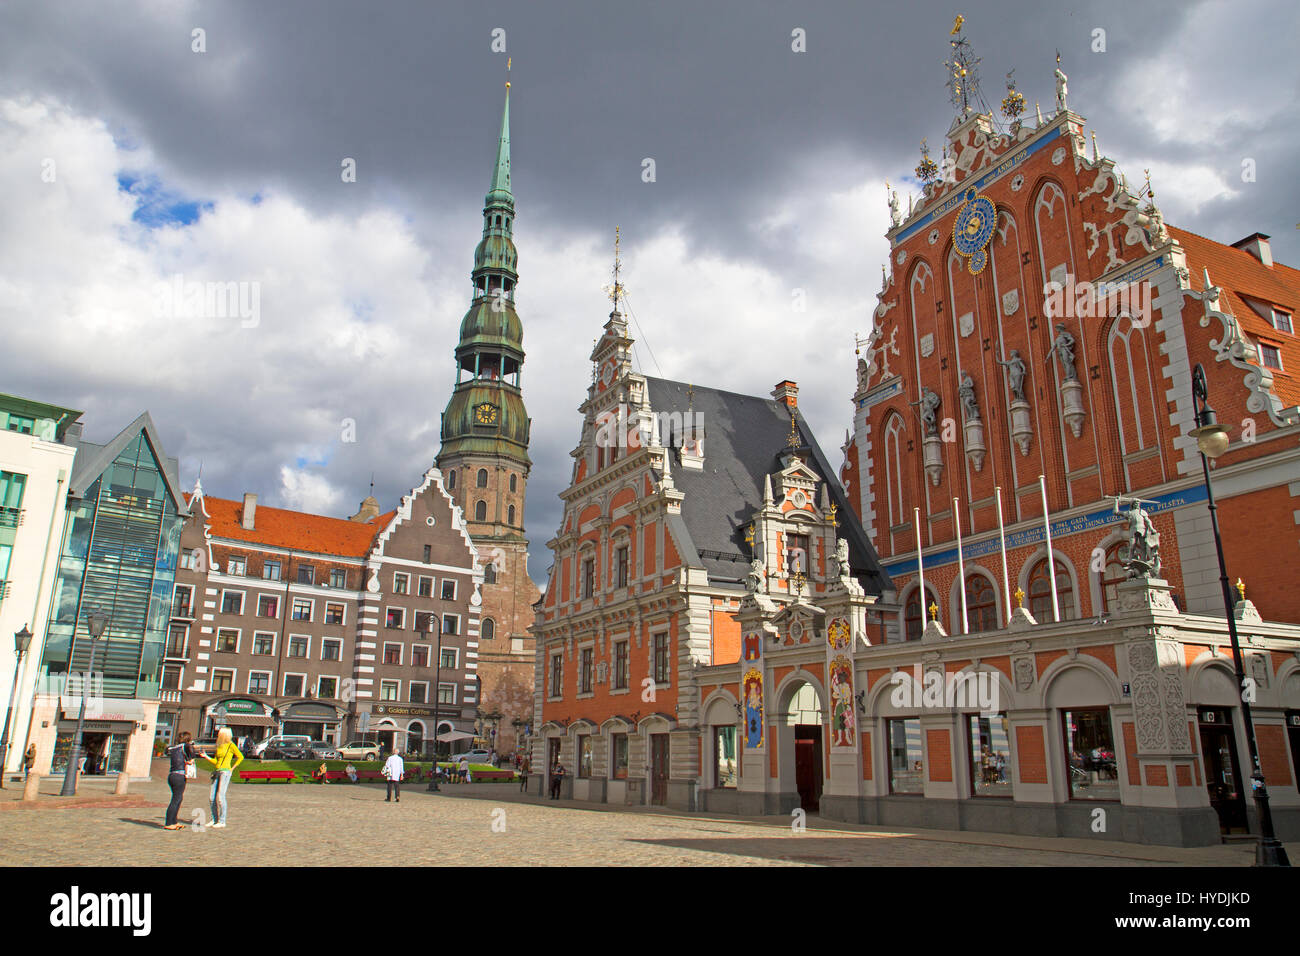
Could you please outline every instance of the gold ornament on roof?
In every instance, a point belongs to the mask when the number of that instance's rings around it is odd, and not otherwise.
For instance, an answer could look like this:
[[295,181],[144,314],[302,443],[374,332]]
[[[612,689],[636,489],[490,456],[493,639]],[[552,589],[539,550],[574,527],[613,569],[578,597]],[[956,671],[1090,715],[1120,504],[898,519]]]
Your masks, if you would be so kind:
[[937,180],[939,172],[938,166],[930,156],[930,151],[925,138],[923,138],[920,145],[921,161],[914,171],[923,184],[927,186]]
[[790,419],[790,433],[787,445],[791,448],[798,448],[800,445],[800,440],[797,429],[796,418],[793,410],[791,410]]
[[950,32],[950,36],[959,33],[964,23],[964,16],[958,14],[955,19],[953,28]]
[[1245,600],[1246,587],[1241,578],[1238,578],[1235,587],[1239,594],[1241,602]]
[[837,515],[838,507],[835,503],[831,503],[829,510],[829,519],[833,526],[837,524]]
[[1015,88],[1014,69],[1006,75],[1006,82],[1007,96],[1001,101],[1001,113],[1008,119],[1014,121],[1026,110],[1026,100]]
[[932,621],[937,621],[938,607],[936,603],[932,599],[932,601],[928,609]]
[[1023,602],[1025,595],[1025,593],[1019,585],[1014,593],[1014,597],[1016,598],[1018,608],[1023,608]]

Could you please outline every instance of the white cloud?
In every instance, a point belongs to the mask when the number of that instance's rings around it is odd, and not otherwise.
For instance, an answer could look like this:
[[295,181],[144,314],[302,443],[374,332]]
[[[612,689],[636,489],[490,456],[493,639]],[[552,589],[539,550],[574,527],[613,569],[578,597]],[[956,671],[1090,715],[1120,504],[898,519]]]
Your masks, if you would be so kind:
[[280,471],[281,483],[280,493],[285,506],[290,509],[315,514],[337,514],[344,500],[341,490],[330,485],[329,481],[322,475],[282,466]]

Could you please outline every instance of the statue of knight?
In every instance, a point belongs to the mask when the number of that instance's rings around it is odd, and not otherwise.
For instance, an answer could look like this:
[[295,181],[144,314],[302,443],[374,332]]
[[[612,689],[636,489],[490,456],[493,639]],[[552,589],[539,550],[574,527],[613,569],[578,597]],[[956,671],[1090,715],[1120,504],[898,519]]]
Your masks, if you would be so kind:
[[1147,512],[1143,509],[1142,505],[1155,503],[1145,500],[1115,496],[1114,512],[1117,516],[1121,513],[1121,505],[1126,503],[1131,505],[1127,515],[1128,544],[1125,552],[1121,552],[1121,558],[1130,579],[1139,578],[1160,578],[1162,565],[1159,553],[1160,536]]

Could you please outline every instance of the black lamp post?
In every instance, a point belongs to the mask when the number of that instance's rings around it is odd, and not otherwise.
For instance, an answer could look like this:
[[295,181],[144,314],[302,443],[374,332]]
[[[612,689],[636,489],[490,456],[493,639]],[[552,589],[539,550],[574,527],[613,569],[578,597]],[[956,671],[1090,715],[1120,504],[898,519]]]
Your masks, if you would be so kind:
[[[1204,477],[1220,572],[1221,583],[1238,687],[1244,689],[1245,674],[1235,621],[1234,606],[1222,546],[1208,463],[1209,459],[1219,457],[1229,446],[1228,431],[1217,420],[1207,401],[1208,391],[1203,367],[1198,363],[1193,370],[1192,385],[1196,426],[1189,434],[1196,439],[1202,459]],[[1268,795],[1260,762],[1249,702],[1243,692],[1241,709],[1252,765],[1252,791],[1259,822],[1260,833],[1256,856],[1256,866],[1290,866],[1285,849],[1274,834]]]
[[3,733],[0,737],[0,789],[3,788],[4,767],[7,759],[13,702],[16,691],[23,658],[29,647],[33,635],[25,624],[23,629],[14,634],[16,655],[14,681],[11,689],[11,693],[3,727]]
[[434,624],[437,631],[437,653],[435,665],[435,675],[433,729],[433,744],[434,752],[433,771],[426,792],[441,792],[438,781],[439,768],[438,760],[439,714],[440,692],[440,680],[442,637],[442,629],[441,618],[440,614],[425,614],[422,633],[427,635],[430,629],[429,624]]
[[78,720],[69,755],[60,796],[75,796],[79,761],[82,744],[83,729],[90,681],[95,669],[95,658],[98,642],[109,621],[108,615],[100,611],[95,611],[86,616],[86,624],[91,640],[90,660],[87,673],[83,676]]

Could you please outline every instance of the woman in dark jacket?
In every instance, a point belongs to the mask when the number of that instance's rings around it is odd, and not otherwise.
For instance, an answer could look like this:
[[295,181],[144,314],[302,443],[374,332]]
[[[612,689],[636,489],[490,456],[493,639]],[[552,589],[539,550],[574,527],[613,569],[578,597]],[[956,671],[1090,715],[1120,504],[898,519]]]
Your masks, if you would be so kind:
[[192,737],[190,732],[181,733],[178,741],[166,749],[170,764],[168,781],[172,794],[171,800],[167,810],[164,828],[171,830],[180,830],[184,828],[177,820],[186,786],[186,766],[194,762],[197,755],[191,743]]

